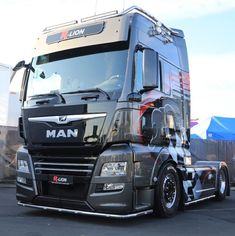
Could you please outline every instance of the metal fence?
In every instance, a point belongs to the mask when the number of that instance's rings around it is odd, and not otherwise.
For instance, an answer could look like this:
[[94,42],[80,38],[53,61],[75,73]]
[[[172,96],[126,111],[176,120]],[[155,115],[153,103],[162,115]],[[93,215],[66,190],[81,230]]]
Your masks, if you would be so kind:
[[190,150],[193,157],[193,162],[200,160],[216,161],[217,160],[226,162],[228,166],[230,175],[230,182],[234,184],[235,184],[235,141],[226,141],[208,140],[196,139],[192,139],[191,142]]
[[16,151],[21,144],[21,141],[18,134],[18,128],[16,127],[12,127],[0,126],[0,182],[3,181],[13,181],[15,178],[16,172],[16,168],[15,155]]
[[[193,158],[193,162],[200,160],[204,160],[213,161],[217,160],[224,161],[228,164],[230,175],[230,179],[231,183],[235,184],[235,141],[217,141],[213,140],[191,139],[191,145],[190,150],[192,154]],[[15,155],[16,151],[21,144],[22,143],[18,135],[17,128],[13,127],[6,127],[0,126],[0,181],[14,180],[16,172],[15,168],[16,166],[15,159]]]

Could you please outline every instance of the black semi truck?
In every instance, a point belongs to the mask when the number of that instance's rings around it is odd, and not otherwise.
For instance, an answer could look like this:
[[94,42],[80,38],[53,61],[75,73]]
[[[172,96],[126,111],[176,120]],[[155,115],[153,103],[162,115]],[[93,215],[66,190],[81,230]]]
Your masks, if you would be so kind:
[[178,209],[195,202],[211,198],[222,200],[230,193],[228,171],[226,163],[217,161],[210,162],[204,161],[193,163],[189,149],[190,143],[190,85],[187,53],[184,35],[181,30],[168,28],[154,17],[138,7],[132,7],[121,13],[111,12],[82,19],[80,24],[76,21],[46,28],[41,36],[37,40],[32,61],[28,64],[21,60],[13,70],[25,69],[21,92],[22,109],[19,124],[20,135],[24,140],[24,144],[17,152],[17,185],[16,195],[19,205],[28,207],[80,214],[125,218],[154,213],[164,217],[174,216]]

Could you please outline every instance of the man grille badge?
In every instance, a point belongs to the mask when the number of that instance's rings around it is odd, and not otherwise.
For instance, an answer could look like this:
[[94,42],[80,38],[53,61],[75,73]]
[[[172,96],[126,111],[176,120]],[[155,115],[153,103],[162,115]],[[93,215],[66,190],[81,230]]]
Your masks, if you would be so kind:
[[58,120],[60,124],[61,123],[65,123],[67,120],[67,116],[59,116]]

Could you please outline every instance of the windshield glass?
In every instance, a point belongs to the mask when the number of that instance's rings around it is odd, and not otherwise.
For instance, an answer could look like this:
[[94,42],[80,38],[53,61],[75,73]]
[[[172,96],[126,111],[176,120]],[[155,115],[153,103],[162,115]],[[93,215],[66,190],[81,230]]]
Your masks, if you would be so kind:
[[127,60],[127,51],[126,47],[121,47],[107,46],[103,46],[68,50],[51,54],[44,55],[33,59],[32,66],[35,70],[34,72],[30,71],[27,92],[27,98],[37,95],[53,93],[67,93],[95,88],[99,88],[107,92],[117,91],[122,89],[125,76]]

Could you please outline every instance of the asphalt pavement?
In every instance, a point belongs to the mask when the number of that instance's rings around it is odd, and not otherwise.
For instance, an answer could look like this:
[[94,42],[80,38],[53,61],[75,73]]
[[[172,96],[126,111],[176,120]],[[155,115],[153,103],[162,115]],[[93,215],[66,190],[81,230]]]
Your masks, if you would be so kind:
[[218,236],[235,235],[235,190],[231,191],[231,196],[221,203],[212,199],[187,207],[184,212],[179,212],[174,218],[166,219],[157,218],[151,215],[125,220],[121,220],[105,218],[69,214],[54,212],[50,212],[17,206],[15,196],[15,187],[0,185],[0,236],[88,236],[102,236],[106,235],[117,236],[123,236],[127,235],[144,236],[157,235],[166,236],[170,235],[207,236],[214,235]]

